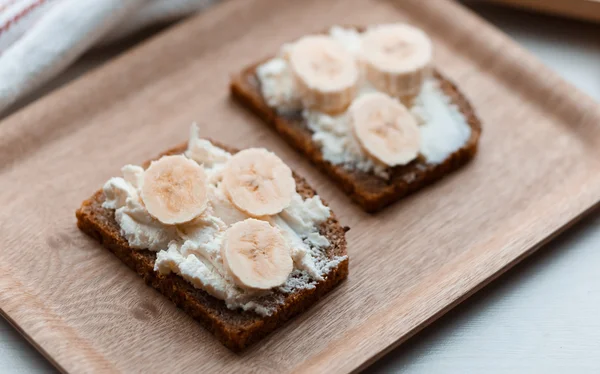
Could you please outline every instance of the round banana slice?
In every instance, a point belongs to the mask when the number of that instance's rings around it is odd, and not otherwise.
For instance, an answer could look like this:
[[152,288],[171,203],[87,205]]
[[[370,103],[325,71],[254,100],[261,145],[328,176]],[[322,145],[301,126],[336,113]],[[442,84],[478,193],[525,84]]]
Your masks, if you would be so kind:
[[433,53],[432,43],[426,33],[419,29],[407,24],[388,24],[374,27],[366,31],[363,37],[361,58],[365,65],[366,77],[376,88],[402,100],[410,103],[414,97],[418,95],[425,80],[431,73],[431,65]]
[[379,92],[375,92],[362,95],[352,103],[348,111],[348,117],[357,140],[366,153],[378,161],[389,166],[405,165],[417,157],[420,147],[420,131],[416,121],[407,108],[397,100]]
[[153,217],[166,224],[177,224],[190,221],[201,214],[206,209],[208,199],[206,181],[207,177],[203,168],[195,162],[182,155],[175,156],[165,156],[151,163],[150,167],[144,172],[143,183],[141,190],[141,198],[147,210]]
[[295,182],[291,170],[279,157],[263,148],[252,148],[238,152],[228,162],[223,172],[223,187],[232,203],[239,209],[252,216],[257,217],[276,214],[280,212],[290,204],[292,197],[295,192]]
[[238,286],[245,288],[265,290],[282,285],[287,279],[293,268],[293,263],[288,245],[280,231],[265,221],[250,218],[232,225],[225,233],[224,242],[221,248],[221,253],[224,263]]
[[304,106],[329,113],[336,113],[345,110],[356,94],[359,77],[359,71],[357,63],[352,55],[339,43],[325,35],[313,35],[301,38],[294,44],[289,54],[289,62],[296,79],[297,84]]

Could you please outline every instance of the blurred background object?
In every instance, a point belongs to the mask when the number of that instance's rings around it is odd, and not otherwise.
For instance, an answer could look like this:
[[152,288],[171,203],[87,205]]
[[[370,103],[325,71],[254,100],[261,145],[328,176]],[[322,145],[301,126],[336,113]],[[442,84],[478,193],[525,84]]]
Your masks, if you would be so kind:
[[8,107],[20,98],[53,78],[93,46],[114,41],[153,24],[172,21],[206,8],[217,0],[95,0],[91,1],[71,0],[0,0],[0,114]]
[[560,15],[587,20],[600,21],[600,1],[596,0],[483,0],[500,4],[504,4],[531,10],[536,10],[551,14]]

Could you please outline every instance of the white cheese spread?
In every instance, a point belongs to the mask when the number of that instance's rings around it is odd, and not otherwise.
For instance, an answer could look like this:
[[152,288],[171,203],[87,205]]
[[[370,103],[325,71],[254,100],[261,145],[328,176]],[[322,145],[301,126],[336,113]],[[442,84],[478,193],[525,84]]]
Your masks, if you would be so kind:
[[[231,225],[249,217],[230,203],[221,186],[222,169],[232,155],[206,140],[198,138],[198,128],[193,124],[186,156],[204,166],[208,178],[209,206],[201,216],[188,223],[176,225],[166,225],[153,218],[145,208],[140,196],[144,170],[138,166],[128,165],[122,168],[123,177],[111,178],[104,186],[105,201],[103,207],[115,210],[115,218],[124,236],[132,248],[147,249],[157,252],[155,270],[165,274],[173,272],[179,275],[196,287],[225,302],[230,309],[250,310],[262,315],[270,315],[283,300],[280,293],[278,299],[273,292],[244,289],[237,286],[224,265],[221,255],[221,247],[225,230]],[[289,206],[277,215],[266,217],[269,222],[280,230],[290,246],[294,269],[285,284],[277,288],[285,294],[298,289],[315,287],[315,283],[346,257],[329,258],[325,251],[330,244],[327,238],[319,234],[318,225],[328,219],[330,211],[317,196],[304,199],[296,192]]]
[[[262,94],[269,105],[281,113],[292,111],[301,111],[306,124],[313,133],[312,138],[320,146],[324,159],[335,165],[341,165],[346,168],[370,172],[384,179],[389,178],[388,167],[377,162],[367,155],[357,141],[347,121],[346,112],[334,116],[313,110],[303,109],[291,71],[285,58],[286,51],[291,47],[287,45],[282,48],[280,56],[268,61],[257,68],[257,74],[260,81]],[[420,124],[421,141],[420,152],[427,162],[433,164],[441,163],[454,152],[460,149],[470,137],[471,129],[465,117],[447,95],[443,93],[435,79],[431,78],[425,82],[419,95],[410,109]],[[330,29],[330,36],[341,44],[355,56],[359,55],[361,47],[361,35],[357,30],[335,26]],[[366,80],[362,78],[357,97],[376,90]]]

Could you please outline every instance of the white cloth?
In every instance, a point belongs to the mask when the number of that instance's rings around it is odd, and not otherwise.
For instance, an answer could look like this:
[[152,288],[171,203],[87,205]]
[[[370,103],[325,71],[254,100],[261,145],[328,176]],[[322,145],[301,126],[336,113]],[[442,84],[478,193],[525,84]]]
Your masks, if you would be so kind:
[[205,8],[219,0],[0,0],[0,113],[18,99],[41,85],[55,76],[67,67],[82,54],[95,45],[110,42],[127,35],[153,23],[174,20]]

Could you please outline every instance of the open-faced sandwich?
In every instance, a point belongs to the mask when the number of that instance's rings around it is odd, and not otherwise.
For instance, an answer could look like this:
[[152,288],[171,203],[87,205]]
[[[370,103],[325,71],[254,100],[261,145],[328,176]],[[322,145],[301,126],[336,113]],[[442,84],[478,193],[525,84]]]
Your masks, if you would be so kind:
[[331,211],[304,179],[294,173],[279,157],[263,148],[255,148],[239,151],[198,137],[198,129],[193,125],[189,143],[174,148],[142,166],[127,165],[122,168],[122,176],[109,179],[101,190],[85,201],[76,213],[78,227],[99,242],[140,275],[152,286],[201,323],[229,348],[239,351],[281,325],[287,320],[308,308],[348,275],[345,231]]
[[231,81],[232,96],[258,115],[288,142],[322,170],[367,211],[374,212],[459,168],[475,156],[481,129],[480,122],[468,102],[455,86],[433,66],[433,43],[425,32],[411,25],[399,23],[378,25],[360,28],[334,26],[326,33],[305,36],[282,46],[275,56],[247,67]]

